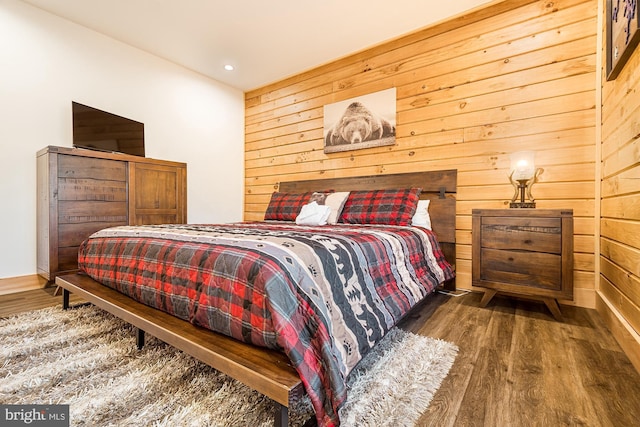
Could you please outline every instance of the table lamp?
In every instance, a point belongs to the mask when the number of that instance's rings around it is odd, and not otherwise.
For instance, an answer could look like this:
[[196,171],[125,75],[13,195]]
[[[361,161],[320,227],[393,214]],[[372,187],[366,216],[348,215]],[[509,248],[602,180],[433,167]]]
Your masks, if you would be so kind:
[[511,172],[509,176],[510,182],[515,187],[515,192],[510,202],[510,208],[535,208],[535,201],[532,196],[531,191],[532,185],[537,182],[537,178],[543,169],[535,167],[535,152],[531,151],[521,151],[513,153],[510,157],[511,161]]

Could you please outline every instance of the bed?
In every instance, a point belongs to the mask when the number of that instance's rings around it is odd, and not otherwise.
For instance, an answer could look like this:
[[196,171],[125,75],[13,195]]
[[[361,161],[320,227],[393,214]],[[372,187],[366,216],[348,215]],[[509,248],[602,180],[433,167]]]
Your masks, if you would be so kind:
[[[165,225],[141,227],[120,227],[99,232],[84,243],[78,256],[83,273],[58,277],[55,282],[63,289],[63,306],[68,309],[70,291],[138,327],[139,347],[143,344],[145,331],[240,381],[277,402],[275,425],[287,425],[289,407],[306,393],[311,397],[319,425],[339,425],[337,410],[346,395],[343,379],[385,333],[438,286],[454,290],[456,170],[303,181],[282,182],[272,197],[264,222],[215,225]],[[403,196],[429,200],[428,210],[433,234],[422,226],[412,227],[372,223],[358,224],[369,213],[353,202],[355,195],[401,194],[396,189],[403,189]],[[313,223],[298,225],[279,215],[291,206],[274,202],[277,193],[285,196],[304,195],[306,205],[309,194],[322,194],[329,199],[348,191],[347,197],[342,219],[356,224],[317,225]],[[201,286],[209,268],[197,268],[199,276],[196,280],[172,273],[180,270],[175,266],[167,267],[167,257],[200,266],[214,258],[218,263],[216,274],[228,283],[210,291]],[[410,202],[398,199],[391,212],[394,219]],[[182,245],[167,249],[155,244],[160,240]],[[212,254],[206,245],[213,242],[218,253]],[[344,289],[337,293],[332,283],[340,283]],[[251,283],[250,291],[238,282]],[[234,311],[242,320],[229,318]],[[105,255],[106,248],[114,251],[115,255]],[[134,253],[144,255],[131,262]],[[262,247],[257,256],[253,249]]]

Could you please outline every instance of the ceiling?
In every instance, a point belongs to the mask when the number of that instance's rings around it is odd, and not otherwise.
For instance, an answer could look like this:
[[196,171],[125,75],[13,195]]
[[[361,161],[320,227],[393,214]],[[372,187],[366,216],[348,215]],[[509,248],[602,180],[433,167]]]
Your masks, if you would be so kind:
[[[305,71],[435,23],[490,2],[491,0],[333,0],[45,0],[22,0],[28,3],[56,15],[178,64],[241,90],[248,91]],[[228,63],[236,69],[228,72],[223,68]]]

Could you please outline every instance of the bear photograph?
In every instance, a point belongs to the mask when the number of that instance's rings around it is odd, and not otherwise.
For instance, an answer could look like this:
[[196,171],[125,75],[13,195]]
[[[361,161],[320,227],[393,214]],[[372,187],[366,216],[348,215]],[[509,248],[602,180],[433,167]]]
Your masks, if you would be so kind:
[[385,90],[349,99],[324,106],[324,153],[330,153],[395,144],[396,126],[395,118],[396,114],[396,88]]

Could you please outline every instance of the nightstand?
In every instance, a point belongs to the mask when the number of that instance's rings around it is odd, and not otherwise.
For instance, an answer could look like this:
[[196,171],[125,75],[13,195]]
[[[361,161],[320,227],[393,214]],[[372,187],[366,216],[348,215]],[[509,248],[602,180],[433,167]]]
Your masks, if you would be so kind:
[[565,210],[537,209],[473,209],[472,214],[472,284],[486,289],[480,305],[485,307],[497,293],[542,300],[557,320],[562,320],[562,315],[557,303],[557,299],[573,300],[573,211],[569,209]]

